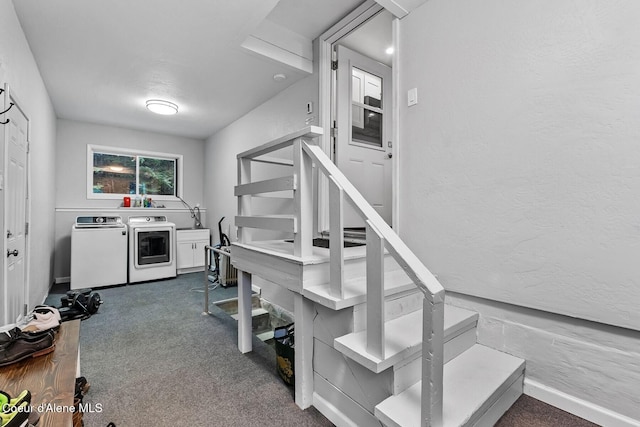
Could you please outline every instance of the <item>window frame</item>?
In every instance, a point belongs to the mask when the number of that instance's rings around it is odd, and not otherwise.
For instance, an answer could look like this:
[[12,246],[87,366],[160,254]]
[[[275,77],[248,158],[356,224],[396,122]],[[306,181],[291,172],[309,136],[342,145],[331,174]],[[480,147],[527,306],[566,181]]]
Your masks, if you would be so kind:
[[136,157],[148,157],[158,159],[174,160],[176,162],[175,191],[176,195],[149,195],[154,200],[162,200],[179,201],[183,194],[183,155],[178,154],[157,152],[91,144],[87,144],[87,158],[86,171],[87,199],[108,200],[119,200],[126,196],[130,196],[143,195],[139,193],[139,178],[138,161],[136,161],[136,194],[114,193],[93,193],[94,166],[93,162],[94,158],[94,153],[98,153],[129,156]]

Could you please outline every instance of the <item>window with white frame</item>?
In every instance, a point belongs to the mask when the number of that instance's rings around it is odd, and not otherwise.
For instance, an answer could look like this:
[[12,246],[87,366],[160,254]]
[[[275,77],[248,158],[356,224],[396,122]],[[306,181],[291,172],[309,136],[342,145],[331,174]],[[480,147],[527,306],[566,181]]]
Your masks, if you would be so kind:
[[128,195],[147,195],[157,200],[173,199],[180,196],[182,177],[182,155],[150,152],[113,147],[89,145],[87,147],[87,197],[94,199],[118,199]]

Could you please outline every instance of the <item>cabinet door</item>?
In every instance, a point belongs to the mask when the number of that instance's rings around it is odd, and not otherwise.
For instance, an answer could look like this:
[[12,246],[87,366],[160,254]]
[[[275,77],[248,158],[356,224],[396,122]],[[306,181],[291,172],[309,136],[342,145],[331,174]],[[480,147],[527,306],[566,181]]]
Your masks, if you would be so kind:
[[200,267],[201,266],[205,266],[206,259],[204,250],[205,246],[210,243],[207,241],[198,241],[194,243],[194,249],[193,260],[194,266]]
[[177,242],[177,268],[180,269],[185,268],[189,268],[194,266],[194,243],[190,241],[186,242]]

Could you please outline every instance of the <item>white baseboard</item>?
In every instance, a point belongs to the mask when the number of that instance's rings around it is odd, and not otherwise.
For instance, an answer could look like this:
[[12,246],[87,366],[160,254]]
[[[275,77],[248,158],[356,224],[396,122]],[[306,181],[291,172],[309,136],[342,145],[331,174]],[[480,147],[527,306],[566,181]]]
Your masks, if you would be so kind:
[[65,276],[67,277],[59,277],[55,278],[54,283],[57,284],[66,283],[70,283],[70,276]]
[[578,398],[531,380],[525,378],[524,387],[524,393],[532,397],[599,425],[610,427],[640,427],[640,420],[636,420],[584,400]]

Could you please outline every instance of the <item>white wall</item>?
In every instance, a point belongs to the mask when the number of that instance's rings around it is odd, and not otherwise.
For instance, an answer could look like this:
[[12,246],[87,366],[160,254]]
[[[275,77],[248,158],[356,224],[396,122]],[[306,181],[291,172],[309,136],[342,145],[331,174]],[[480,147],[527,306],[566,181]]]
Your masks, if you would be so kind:
[[526,359],[525,393],[601,425],[640,425],[640,397],[637,392],[640,381],[640,332],[569,317],[448,292],[447,303],[480,312],[477,342]]
[[[47,294],[52,278],[54,235],[55,166],[54,162],[56,146],[56,119],[54,110],[34,59],[17,18],[13,5],[10,0],[0,0],[0,86],[9,83],[12,93],[16,95],[30,121],[30,192],[31,198],[29,276],[29,290],[28,303],[31,307],[43,301]],[[4,153],[4,128],[0,124],[0,142]],[[4,206],[0,206],[0,212],[4,212]],[[0,197],[0,205],[4,204]],[[4,269],[4,256],[2,267]]]
[[[77,215],[101,213],[122,216],[125,222],[130,214],[144,215],[145,210],[117,209],[122,200],[100,200],[87,198],[87,144],[119,147],[183,155],[183,198],[192,207],[199,203],[204,213],[207,209],[204,200],[204,141],[195,139],[75,121],[59,119],[57,127],[58,149],[56,153],[56,217],[55,232],[56,252],[54,274],[57,279],[68,278],[70,271],[70,242],[71,228]],[[189,212],[180,202],[160,201],[168,209],[164,210],[155,210],[157,214],[165,215],[179,227],[184,227],[194,225]]]
[[[318,91],[318,82],[317,73],[296,83],[209,138],[206,143],[205,154],[205,201],[208,208],[207,220],[212,230],[212,242],[219,243],[217,223],[224,215],[223,233],[227,233],[229,227],[232,226],[231,239],[235,240],[234,218],[237,211],[237,201],[233,194],[233,189],[236,184],[237,172],[236,154],[305,127],[307,119],[313,120],[308,124],[317,125],[316,114],[306,115],[306,103],[312,101],[317,107]],[[260,283],[270,301],[292,311],[293,299],[289,292],[270,287],[268,283]],[[264,209],[274,208],[271,206]]]
[[[400,235],[448,290],[508,303],[504,305],[466,297],[468,305],[481,312],[481,340],[527,359],[527,378],[556,390],[640,421],[637,387],[639,380],[640,278],[640,167],[640,85],[637,78],[640,67],[640,3],[631,1],[542,1],[518,2],[454,0],[430,0],[400,21],[399,59],[400,79]],[[406,107],[407,89],[418,88],[418,105]],[[587,411],[588,403],[577,405]]]
[[636,70],[640,69],[640,3],[631,1],[533,2],[517,3],[431,0],[402,20],[400,48],[401,94],[417,86],[419,105],[401,108],[401,222],[404,238],[448,289],[640,330],[640,289],[638,285],[640,242],[640,145],[640,86]]

